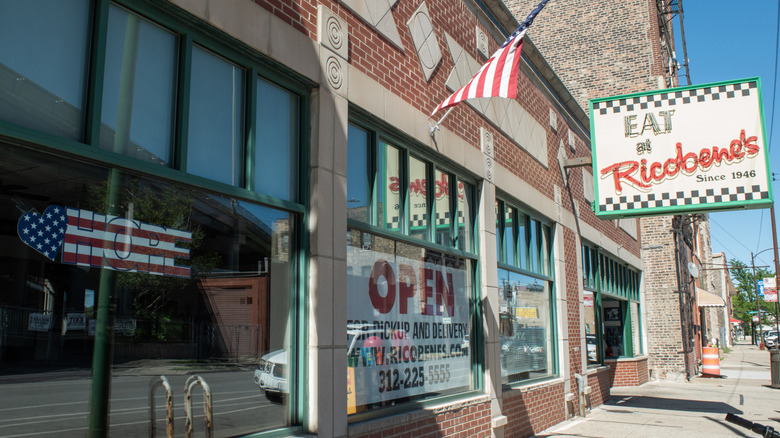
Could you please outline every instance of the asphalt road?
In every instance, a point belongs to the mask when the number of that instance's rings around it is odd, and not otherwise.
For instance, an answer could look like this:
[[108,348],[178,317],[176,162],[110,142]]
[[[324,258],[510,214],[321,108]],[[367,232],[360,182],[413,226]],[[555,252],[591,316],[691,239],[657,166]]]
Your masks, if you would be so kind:
[[[0,380],[0,437],[82,437],[87,435],[91,379],[88,373],[44,373],[36,378]],[[199,373],[211,389],[214,437],[233,436],[283,426],[286,422],[286,410],[283,405],[269,402],[253,382],[253,371],[238,370],[225,372]],[[160,377],[127,375],[113,377],[110,410],[110,437],[128,437],[149,436],[150,418],[150,383]],[[173,390],[174,412],[174,431],[177,436],[184,436],[184,385],[188,375],[180,374],[167,377]],[[193,427],[196,436],[205,436],[205,420],[203,390],[198,385],[192,392]],[[166,437],[165,423],[166,413],[164,389],[160,387],[155,391],[157,436]]]

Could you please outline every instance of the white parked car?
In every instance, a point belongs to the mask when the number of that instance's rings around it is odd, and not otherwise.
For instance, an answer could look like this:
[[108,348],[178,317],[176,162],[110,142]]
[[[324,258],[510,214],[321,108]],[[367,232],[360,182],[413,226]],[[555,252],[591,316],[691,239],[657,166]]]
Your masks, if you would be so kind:
[[778,349],[778,331],[770,331],[765,333],[764,338],[764,344],[767,349]]
[[283,397],[289,393],[287,374],[288,354],[284,349],[279,349],[262,356],[254,374],[254,381],[257,386],[264,391],[265,396],[269,401],[276,402],[283,402]]

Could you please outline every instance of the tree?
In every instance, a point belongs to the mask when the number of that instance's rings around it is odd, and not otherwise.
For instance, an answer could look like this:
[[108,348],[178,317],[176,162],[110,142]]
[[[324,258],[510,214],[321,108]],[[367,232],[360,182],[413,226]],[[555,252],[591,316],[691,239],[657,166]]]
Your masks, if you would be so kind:
[[[737,290],[737,295],[732,296],[732,307],[734,317],[743,321],[748,325],[752,320],[752,312],[756,312],[756,280],[774,276],[774,273],[764,268],[757,268],[754,275],[753,268],[738,260],[731,260],[729,269],[733,283]],[[769,322],[769,316],[774,314],[774,309],[773,304],[760,300],[762,324]]]

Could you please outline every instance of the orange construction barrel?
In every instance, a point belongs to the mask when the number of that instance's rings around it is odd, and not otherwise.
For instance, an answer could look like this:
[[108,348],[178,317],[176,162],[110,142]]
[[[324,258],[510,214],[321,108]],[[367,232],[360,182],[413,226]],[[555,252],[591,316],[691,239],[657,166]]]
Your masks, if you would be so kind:
[[720,377],[719,356],[719,351],[718,347],[702,347],[702,374],[707,375]]

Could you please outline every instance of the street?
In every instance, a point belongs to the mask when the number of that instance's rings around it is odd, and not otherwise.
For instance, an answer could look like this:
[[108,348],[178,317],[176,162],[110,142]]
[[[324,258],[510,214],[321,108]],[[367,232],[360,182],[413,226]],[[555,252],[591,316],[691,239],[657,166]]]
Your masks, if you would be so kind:
[[[85,372],[53,372],[32,376],[28,375],[13,379],[6,377],[0,378],[0,437],[40,437],[85,436],[88,429],[90,386],[90,374]],[[269,402],[253,381],[253,369],[236,371],[199,373],[211,388],[214,426],[214,436],[232,436],[285,425],[285,406]],[[148,436],[150,419],[149,400],[150,382],[160,378],[147,375],[122,375],[113,377],[111,398],[110,437],[129,437]],[[174,430],[177,436],[184,436],[184,384],[189,374],[167,375],[174,394]],[[205,436],[203,392],[199,385],[192,390],[193,427],[196,436]],[[166,407],[163,387],[158,387],[155,393],[157,436],[165,436]]]

